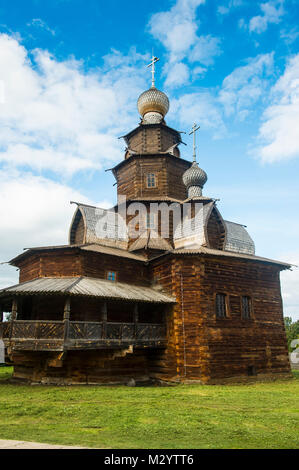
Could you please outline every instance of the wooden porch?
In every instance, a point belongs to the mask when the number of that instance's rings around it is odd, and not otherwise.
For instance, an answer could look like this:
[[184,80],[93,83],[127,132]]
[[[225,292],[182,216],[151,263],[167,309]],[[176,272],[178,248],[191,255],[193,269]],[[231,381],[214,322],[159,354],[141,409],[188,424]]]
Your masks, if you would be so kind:
[[[165,346],[167,338],[166,317],[174,299],[150,288],[130,285],[100,279],[78,278],[40,278],[0,291],[0,337],[3,341],[8,351],[54,351],[63,352],[69,350],[124,349],[129,347],[140,348],[157,348]],[[9,321],[4,321],[4,312],[9,314]]]
[[165,346],[166,340],[166,326],[162,324],[132,323],[108,322],[103,321],[99,322],[70,321],[66,320],[62,321],[40,321],[17,320],[13,321],[0,323],[0,340],[2,338],[6,347],[14,350],[33,351],[55,351],[124,348],[130,346],[143,348],[148,347],[161,347]]

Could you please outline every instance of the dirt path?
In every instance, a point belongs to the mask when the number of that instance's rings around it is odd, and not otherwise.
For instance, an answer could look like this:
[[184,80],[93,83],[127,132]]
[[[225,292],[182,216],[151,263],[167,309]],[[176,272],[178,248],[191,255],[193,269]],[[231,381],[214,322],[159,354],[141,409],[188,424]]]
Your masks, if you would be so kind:
[[31,442],[22,441],[10,440],[0,440],[0,450],[3,449],[84,449],[84,447],[75,447],[71,446],[55,445],[47,444]]

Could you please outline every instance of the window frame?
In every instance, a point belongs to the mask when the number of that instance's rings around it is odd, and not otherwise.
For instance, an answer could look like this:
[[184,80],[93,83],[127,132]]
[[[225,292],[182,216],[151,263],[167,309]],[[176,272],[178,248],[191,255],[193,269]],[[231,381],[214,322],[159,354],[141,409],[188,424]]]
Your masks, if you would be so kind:
[[[117,271],[111,270],[107,270],[106,273],[106,280],[108,280],[110,282],[116,282],[117,280],[118,275]],[[113,274],[114,279],[109,279],[109,275],[112,274]]]
[[[252,311],[252,300],[251,296],[247,295],[242,295],[241,298],[241,319],[244,320],[250,320],[253,318]],[[244,313],[244,299],[247,299],[247,304],[248,312]]]
[[146,176],[146,185],[148,189],[156,188],[157,186],[157,180],[156,173],[147,173]]
[[[218,319],[220,320],[229,318],[229,314],[228,301],[229,297],[227,293],[221,292],[217,292],[215,296],[215,309],[216,317],[217,321]],[[222,296],[224,301],[222,302],[222,306],[224,306],[224,315],[219,315],[218,305],[218,301],[217,299],[221,296]]]

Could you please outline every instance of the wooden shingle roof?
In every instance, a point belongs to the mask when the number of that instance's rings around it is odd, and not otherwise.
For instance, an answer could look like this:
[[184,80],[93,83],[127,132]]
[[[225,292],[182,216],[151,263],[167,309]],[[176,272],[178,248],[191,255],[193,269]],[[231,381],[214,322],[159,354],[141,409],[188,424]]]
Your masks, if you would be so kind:
[[119,282],[114,282],[98,278],[80,277],[47,277],[39,278],[25,282],[0,290],[0,297],[4,297],[10,295],[49,295],[58,294],[68,296],[84,296],[108,299],[130,301],[161,303],[176,303],[175,298],[149,287],[140,286]]

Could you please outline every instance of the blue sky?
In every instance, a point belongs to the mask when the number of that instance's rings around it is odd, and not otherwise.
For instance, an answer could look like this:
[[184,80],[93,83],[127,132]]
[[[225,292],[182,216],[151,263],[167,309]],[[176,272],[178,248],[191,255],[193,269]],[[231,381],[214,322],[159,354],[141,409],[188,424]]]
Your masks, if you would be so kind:
[[[150,71],[146,67],[152,51],[160,58],[157,68],[157,86],[169,95],[171,106],[166,119],[169,126],[188,132],[194,121],[200,123],[199,162],[210,177],[203,193],[221,200],[217,205],[226,219],[246,224],[256,244],[257,254],[299,264],[298,172],[299,168],[299,2],[294,0],[247,1],[243,0],[169,0],[153,1],[51,0],[0,0],[0,161],[1,261],[7,261],[25,247],[66,243],[68,228],[74,208],[68,201],[73,200],[108,206],[116,200],[113,175],[104,172],[123,158],[124,143],[116,138],[135,127],[139,120],[136,104],[139,94],[150,86]],[[285,313],[299,319],[299,274],[297,269],[282,274]],[[17,271],[3,264],[0,269],[1,287],[17,281]],[[181,147],[182,157],[192,159],[191,139],[187,133],[183,140],[189,145]]]

